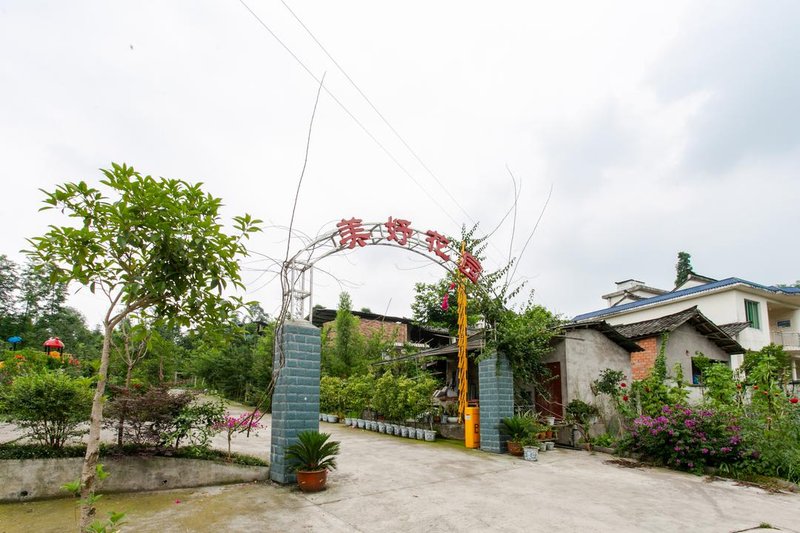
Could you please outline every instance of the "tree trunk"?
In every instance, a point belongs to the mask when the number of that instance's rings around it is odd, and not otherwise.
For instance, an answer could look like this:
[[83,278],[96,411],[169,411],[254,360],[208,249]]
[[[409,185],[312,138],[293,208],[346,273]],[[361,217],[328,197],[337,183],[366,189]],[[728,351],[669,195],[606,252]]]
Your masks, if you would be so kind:
[[107,379],[113,327],[107,320],[104,324],[104,337],[96,391],[93,399],[87,448],[83,464],[81,478],[81,509],[80,528],[82,532],[87,530],[95,517],[96,510],[91,498],[94,494],[96,481],[96,469],[99,457],[100,429],[102,420],[103,398]]
[[130,387],[132,378],[133,362],[129,359],[127,362],[127,370],[125,382],[125,393],[126,397],[121,406],[118,424],[118,428],[117,443],[119,447],[123,446],[124,423],[127,415],[127,410],[130,400]]

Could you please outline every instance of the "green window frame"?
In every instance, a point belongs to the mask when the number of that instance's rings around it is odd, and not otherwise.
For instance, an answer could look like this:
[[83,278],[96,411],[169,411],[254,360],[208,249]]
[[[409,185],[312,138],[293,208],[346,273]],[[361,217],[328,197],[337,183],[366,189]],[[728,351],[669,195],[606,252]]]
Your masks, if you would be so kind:
[[745,300],[745,309],[746,319],[749,323],[751,328],[757,329],[761,329],[760,320],[759,303],[754,301]]

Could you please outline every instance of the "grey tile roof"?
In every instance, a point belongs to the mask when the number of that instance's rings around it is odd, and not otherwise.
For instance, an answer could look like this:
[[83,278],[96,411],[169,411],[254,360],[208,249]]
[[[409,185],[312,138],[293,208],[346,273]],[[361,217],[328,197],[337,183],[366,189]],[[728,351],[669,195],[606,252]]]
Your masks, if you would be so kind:
[[598,331],[621,347],[629,352],[636,352],[644,350],[635,342],[619,332],[617,328],[604,321],[593,321],[595,322],[568,323],[562,327],[567,337],[569,331],[573,331],[579,329],[592,329]]
[[744,353],[744,348],[735,341],[728,332],[715,324],[698,310],[696,305],[682,311],[654,319],[627,324],[615,325],[616,330],[630,339],[635,340],[673,331],[685,323],[689,323],[701,334],[705,336],[725,352],[731,354]]
[[732,322],[734,323],[722,324],[718,327],[730,336],[733,337],[750,325],[750,322]]

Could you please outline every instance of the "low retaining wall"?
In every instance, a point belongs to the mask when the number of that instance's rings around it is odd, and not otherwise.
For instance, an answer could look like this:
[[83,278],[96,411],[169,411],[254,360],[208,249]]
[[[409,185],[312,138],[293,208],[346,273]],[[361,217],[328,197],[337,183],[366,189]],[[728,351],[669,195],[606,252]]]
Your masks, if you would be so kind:
[[[124,457],[120,458],[100,458],[105,470],[111,475],[99,484],[98,493],[129,492],[182,488],[267,480],[269,476],[269,467],[236,465],[204,460],[161,457]],[[60,459],[0,460],[0,502],[17,502],[48,498],[63,497],[69,495],[59,487],[80,477],[83,458]]]

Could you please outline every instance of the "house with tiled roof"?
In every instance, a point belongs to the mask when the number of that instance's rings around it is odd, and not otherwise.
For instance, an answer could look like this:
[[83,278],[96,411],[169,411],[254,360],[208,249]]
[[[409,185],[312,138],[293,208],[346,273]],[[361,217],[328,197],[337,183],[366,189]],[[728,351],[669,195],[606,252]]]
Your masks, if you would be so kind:
[[[699,375],[696,359],[701,354],[713,362],[730,364],[731,355],[743,353],[744,348],[725,331],[706,317],[695,305],[679,312],[643,321],[612,325],[602,320],[588,320],[568,323],[553,343],[553,350],[542,362],[548,370],[550,377],[545,384],[544,394],[536,394],[534,400],[537,411],[560,418],[565,415],[564,408],[574,399],[599,402],[592,390],[592,384],[604,369],[620,370],[628,381],[646,379],[654,365],[657,356],[663,348],[669,373],[674,374],[676,366],[680,366],[685,382],[697,384]],[[690,398],[700,399],[701,390],[690,386]],[[609,416],[613,411],[610,405],[599,406]]]
[[[771,343],[782,345],[793,358],[793,378],[796,382],[800,377],[800,288],[763,285],[734,277],[718,280],[692,273],[685,282],[672,290],[639,298],[644,294],[629,286],[631,280],[624,281],[613,294],[626,290],[634,294],[634,298],[607,298],[607,307],[573,317],[575,322],[604,321],[614,326],[659,319],[694,307],[721,330],[729,335],[745,350],[757,350]],[[741,355],[735,353],[731,363],[736,367],[741,363]],[[647,287],[642,281],[636,284]]]

